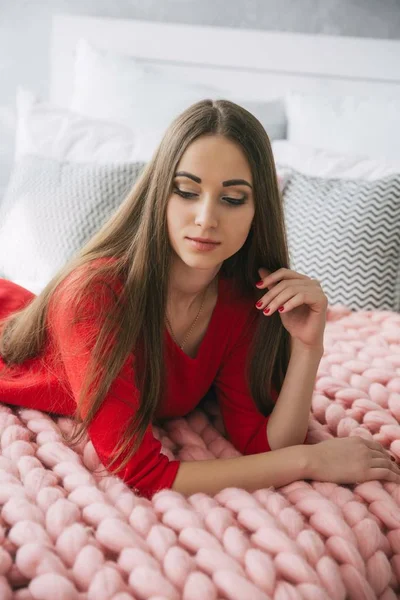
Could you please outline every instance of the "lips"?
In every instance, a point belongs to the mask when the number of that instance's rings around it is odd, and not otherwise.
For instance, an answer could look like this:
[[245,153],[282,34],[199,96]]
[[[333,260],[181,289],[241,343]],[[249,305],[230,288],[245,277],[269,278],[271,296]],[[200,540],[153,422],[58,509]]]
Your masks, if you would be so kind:
[[220,242],[216,243],[205,242],[201,242],[188,237],[184,238],[189,242],[191,242],[190,246],[194,251],[199,252],[211,252],[215,249],[220,245]]
[[195,241],[200,243],[217,245],[221,243],[219,242],[214,242],[212,241],[193,238],[188,237],[189,240]]

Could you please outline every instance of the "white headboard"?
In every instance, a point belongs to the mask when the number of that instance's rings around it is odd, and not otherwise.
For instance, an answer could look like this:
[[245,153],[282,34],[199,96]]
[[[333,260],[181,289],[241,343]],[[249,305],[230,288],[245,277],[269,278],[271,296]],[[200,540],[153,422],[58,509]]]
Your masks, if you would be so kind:
[[135,57],[139,60],[161,67],[168,73],[181,75],[185,80],[213,84],[220,88],[234,92],[235,96],[248,100],[280,98],[291,89],[306,92],[331,92],[367,95],[373,94],[400,98],[400,41],[392,40],[330,36],[231,28],[85,16],[58,15],[53,18],[50,61],[51,67],[50,100],[61,106],[68,107],[72,91],[74,51],[78,40],[84,37],[95,46]]

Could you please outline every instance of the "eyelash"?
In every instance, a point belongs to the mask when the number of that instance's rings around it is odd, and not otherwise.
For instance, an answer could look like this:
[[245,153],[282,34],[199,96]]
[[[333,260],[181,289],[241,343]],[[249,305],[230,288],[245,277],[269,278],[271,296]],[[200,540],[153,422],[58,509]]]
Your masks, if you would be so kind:
[[[228,204],[232,205],[233,206],[238,206],[244,204],[247,199],[247,196],[245,196],[241,199],[227,199]],[[192,193],[186,192],[184,192],[176,187],[175,187],[173,191],[177,192],[176,193],[184,198],[189,199],[193,198],[193,197],[197,195]]]

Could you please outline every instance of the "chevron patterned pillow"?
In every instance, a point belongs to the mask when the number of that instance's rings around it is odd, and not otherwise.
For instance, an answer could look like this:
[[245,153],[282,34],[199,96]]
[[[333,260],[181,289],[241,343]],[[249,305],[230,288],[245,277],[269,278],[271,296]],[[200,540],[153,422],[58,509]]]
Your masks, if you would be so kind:
[[354,310],[381,310],[400,311],[400,173],[373,181],[325,178],[309,176],[292,169],[284,190],[283,198],[289,249],[292,269],[319,280],[330,304],[342,304]]
[[145,164],[141,162],[113,164],[77,163],[59,161],[34,155],[27,155],[20,158],[15,164],[4,199],[0,206],[0,271],[3,277],[17,283],[38,294],[56,273],[100,228],[117,209],[123,200],[125,195],[136,180]]

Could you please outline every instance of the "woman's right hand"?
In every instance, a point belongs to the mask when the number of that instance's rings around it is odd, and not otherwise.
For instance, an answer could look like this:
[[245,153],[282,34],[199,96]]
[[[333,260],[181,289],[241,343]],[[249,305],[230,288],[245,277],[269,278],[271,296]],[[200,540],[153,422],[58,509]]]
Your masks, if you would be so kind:
[[334,438],[312,445],[306,446],[310,451],[310,479],[333,482],[340,484],[352,484],[375,480],[386,480],[400,484],[400,469],[396,462],[391,460],[391,455],[380,443],[358,436],[352,436],[344,438]]

